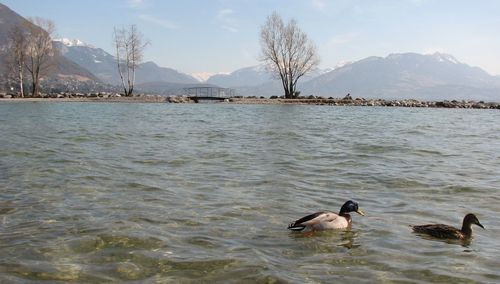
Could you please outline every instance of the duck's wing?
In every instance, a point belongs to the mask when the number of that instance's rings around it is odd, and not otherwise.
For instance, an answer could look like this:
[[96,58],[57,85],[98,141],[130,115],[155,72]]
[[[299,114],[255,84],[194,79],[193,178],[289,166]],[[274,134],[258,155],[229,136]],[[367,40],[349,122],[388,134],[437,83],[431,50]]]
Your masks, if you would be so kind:
[[302,230],[307,226],[311,226],[322,223],[327,222],[331,222],[340,217],[336,214],[331,212],[317,212],[312,214],[311,214],[297,220],[291,223],[288,227],[288,229],[295,230]]
[[461,234],[460,230],[454,227],[448,225],[442,224],[430,224],[426,225],[422,225],[412,226],[412,228],[414,232],[427,234],[435,237],[442,238],[461,238]]

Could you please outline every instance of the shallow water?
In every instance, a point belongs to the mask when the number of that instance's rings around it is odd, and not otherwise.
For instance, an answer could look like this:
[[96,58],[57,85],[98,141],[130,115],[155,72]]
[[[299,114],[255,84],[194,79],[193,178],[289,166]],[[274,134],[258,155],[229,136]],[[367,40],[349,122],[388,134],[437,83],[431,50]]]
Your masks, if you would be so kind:
[[[0,103],[0,282],[23,283],[28,281],[69,282],[171,282],[328,283],[337,282],[422,283],[435,282],[440,283],[500,282],[500,248],[498,240],[500,233],[500,112],[493,110],[417,109],[399,108],[308,106],[206,105],[54,103]],[[347,199],[356,199],[367,216],[354,215],[351,231],[306,234],[288,232],[285,226],[293,220],[318,210],[338,210]],[[475,212],[487,230],[476,227],[471,243],[453,243],[427,239],[412,233],[407,225],[436,222],[458,225],[465,214]]]

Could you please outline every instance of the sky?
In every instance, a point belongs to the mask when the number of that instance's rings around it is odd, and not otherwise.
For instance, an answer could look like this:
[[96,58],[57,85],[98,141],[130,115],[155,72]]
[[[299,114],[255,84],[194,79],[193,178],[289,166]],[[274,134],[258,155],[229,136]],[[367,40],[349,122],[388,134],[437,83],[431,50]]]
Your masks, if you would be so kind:
[[320,68],[331,68],[343,63],[359,60],[371,56],[386,56],[392,53],[417,52],[425,54],[439,52],[451,54],[464,63],[482,68],[492,75],[500,75],[500,1],[494,0],[279,0],[69,0],[0,0],[4,4],[24,17],[37,16],[53,20],[56,25],[56,36],[79,40],[113,53],[112,36],[113,28],[135,24],[150,43],[145,52],[145,60],[189,74],[203,74],[228,73],[240,68],[259,64],[260,43],[259,38],[260,29],[270,14],[276,12],[286,21],[293,18],[316,46],[321,60]]

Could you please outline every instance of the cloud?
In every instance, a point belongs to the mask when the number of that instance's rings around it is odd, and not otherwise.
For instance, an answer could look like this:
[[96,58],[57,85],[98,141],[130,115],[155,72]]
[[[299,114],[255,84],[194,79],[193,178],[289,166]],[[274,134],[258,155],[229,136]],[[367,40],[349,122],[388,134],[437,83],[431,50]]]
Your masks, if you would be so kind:
[[138,16],[138,18],[144,21],[155,24],[167,29],[174,30],[179,28],[179,26],[172,22],[166,19],[157,18],[157,17],[150,15],[146,14],[142,14]]
[[222,25],[221,28],[228,31],[235,33],[238,32],[238,29],[234,27],[230,26]]
[[238,27],[237,26],[237,21],[235,17],[234,16],[235,11],[229,8],[225,8],[220,10],[219,10],[216,17],[217,19],[220,23],[220,27],[225,30],[235,33],[239,31]]
[[222,9],[218,11],[217,16],[220,19],[226,18],[227,17],[235,13],[234,12],[232,9],[226,8],[227,9]]
[[410,2],[418,6],[425,4],[426,0],[409,0]]
[[341,45],[350,43],[354,41],[358,38],[358,34],[356,33],[349,33],[345,34],[337,35],[328,40],[328,45],[332,46],[333,45]]
[[128,6],[131,8],[139,8],[143,6],[144,6],[144,5],[146,1],[147,0],[128,0]]
[[325,7],[327,3],[327,0],[311,0],[311,2],[312,6],[316,8],[321,9]]

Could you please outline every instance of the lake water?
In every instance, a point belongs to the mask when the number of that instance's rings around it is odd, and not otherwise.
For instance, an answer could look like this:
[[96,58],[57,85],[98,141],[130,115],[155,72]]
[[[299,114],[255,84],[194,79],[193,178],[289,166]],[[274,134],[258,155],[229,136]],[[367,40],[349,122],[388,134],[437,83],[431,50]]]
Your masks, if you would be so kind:
[[[415,109],[401,108],[263,105],[188,104],[0,103],[0,282],[18,283],[48,281],[100,282],[196,283],[200,282],[249,283],[372,283],[431,282],[444,283],[500,283],[500,112],[495,110]],[[291,221],[319,210],[338,210],[347,199],[357,200],[367,216],[353,215],[353,229],[307,234],[289,232],[286,228]],[[411,232],[408,225],[436,222],[459,226],[464,214],[475,212],[486,230],[474,226],[474,239],[469,243],[452,243],[424,238]]]

